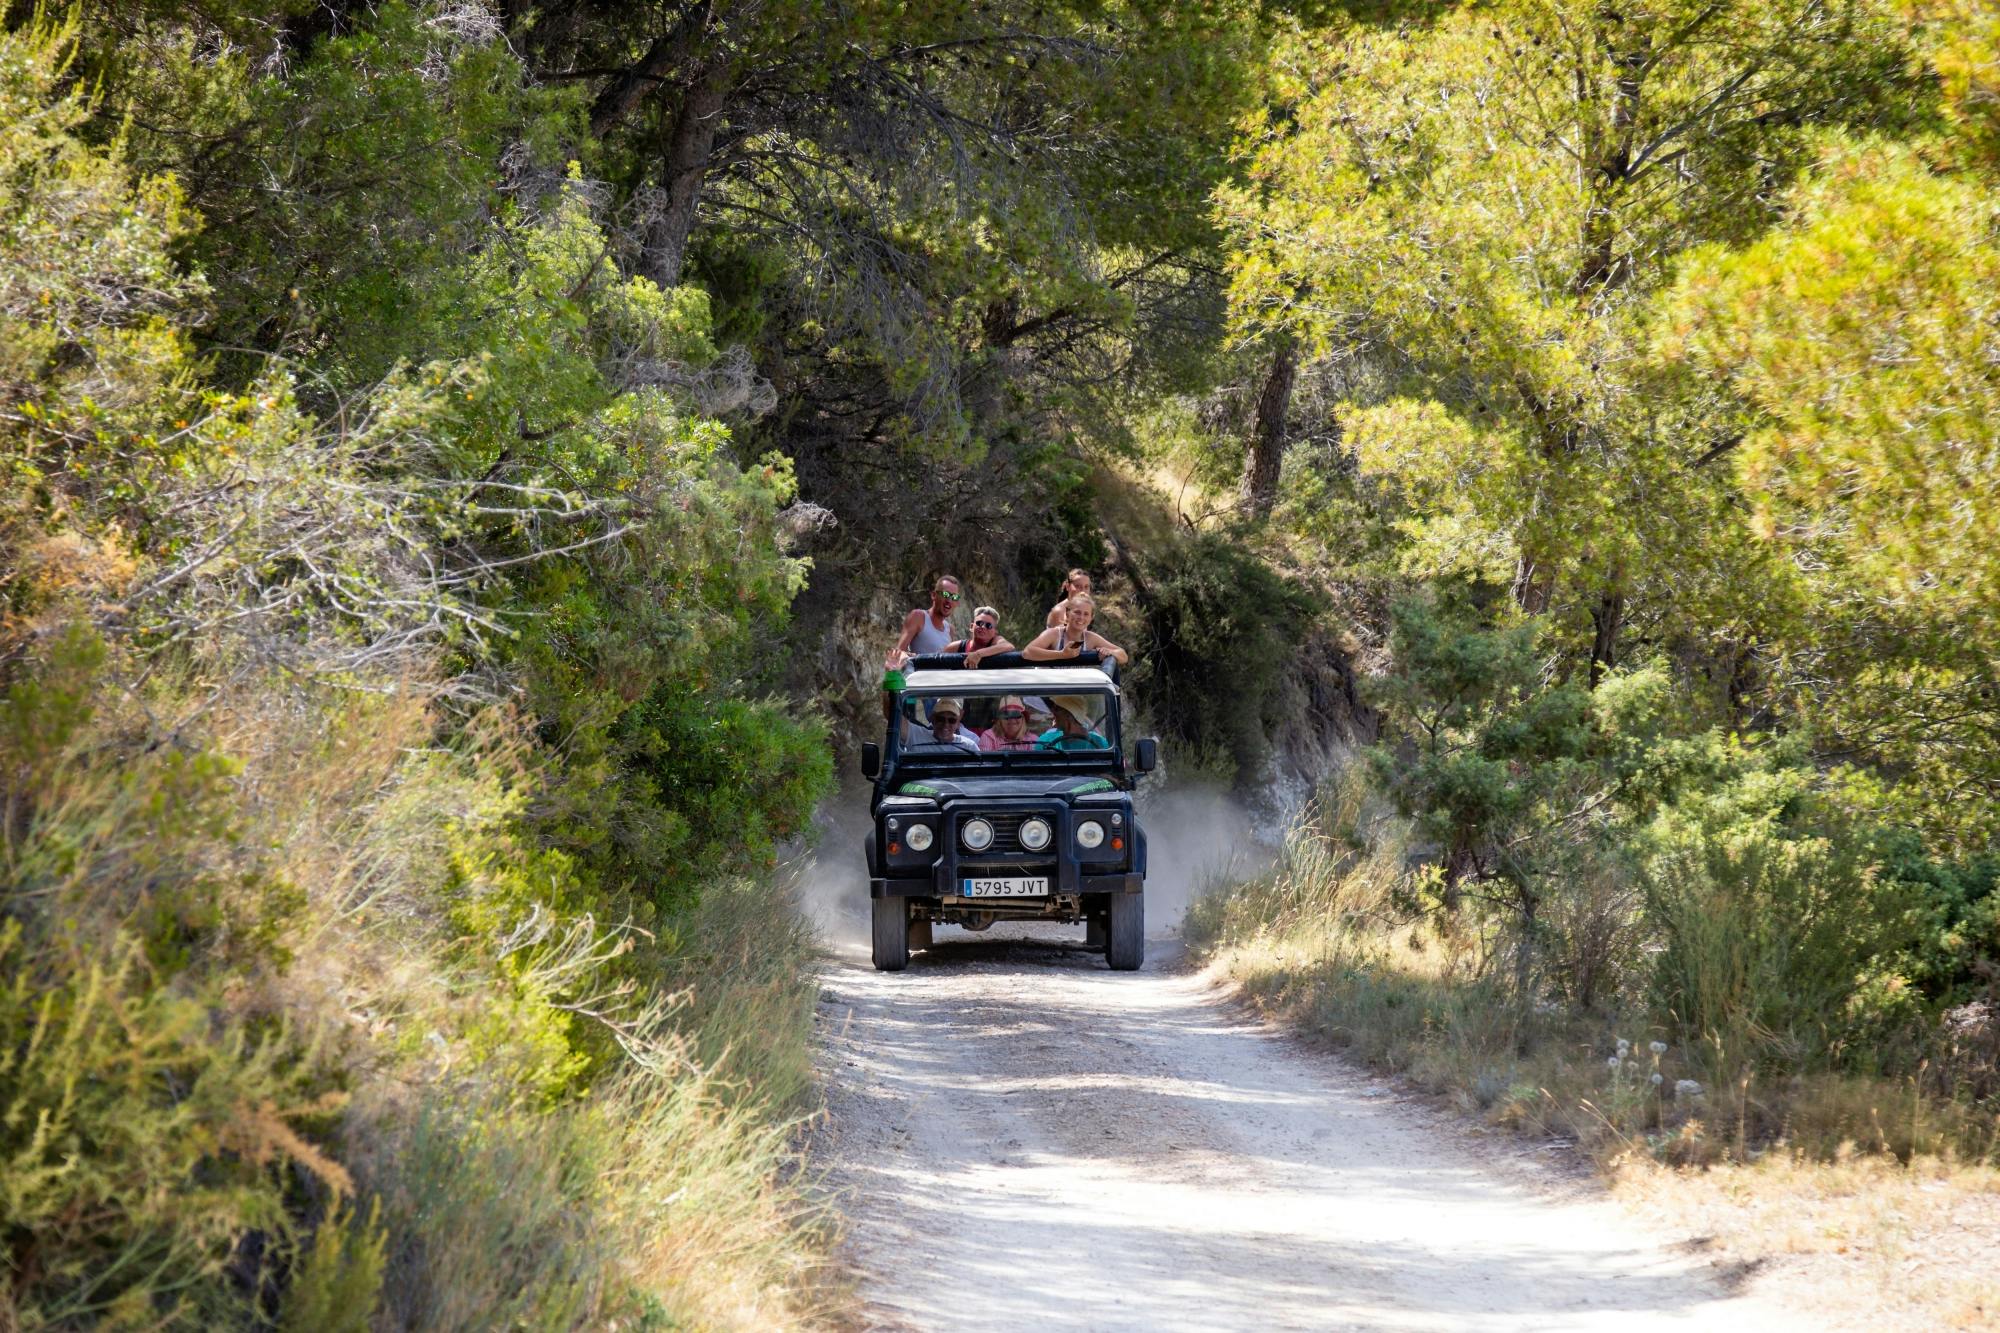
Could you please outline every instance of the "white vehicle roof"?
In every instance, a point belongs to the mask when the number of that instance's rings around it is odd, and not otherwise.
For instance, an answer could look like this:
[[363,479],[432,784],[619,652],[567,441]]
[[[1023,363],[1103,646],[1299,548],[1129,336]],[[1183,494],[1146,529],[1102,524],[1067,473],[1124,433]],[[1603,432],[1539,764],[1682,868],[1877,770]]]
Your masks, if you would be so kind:
[[912,691],[938,690],[953,694],[998,692],[1043,695],[1084,690],[1117,692],[1117,685],[1098,667],[1076,667],[931,670],[919,670],[906,674],[905,689]]

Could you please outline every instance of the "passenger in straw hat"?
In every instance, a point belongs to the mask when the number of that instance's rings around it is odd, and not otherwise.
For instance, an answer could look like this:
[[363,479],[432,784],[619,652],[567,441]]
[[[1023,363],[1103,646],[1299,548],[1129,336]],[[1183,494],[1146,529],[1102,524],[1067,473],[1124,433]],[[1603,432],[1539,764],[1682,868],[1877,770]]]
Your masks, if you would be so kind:
[[1049,697],[1048,701],[1053,711],[1055,725],[1038,738],[1040,748],[1062,750],[1089,750],[1110,748],[1109,740],[1092,729],[1093,700],[1087,696],[1059,695]]

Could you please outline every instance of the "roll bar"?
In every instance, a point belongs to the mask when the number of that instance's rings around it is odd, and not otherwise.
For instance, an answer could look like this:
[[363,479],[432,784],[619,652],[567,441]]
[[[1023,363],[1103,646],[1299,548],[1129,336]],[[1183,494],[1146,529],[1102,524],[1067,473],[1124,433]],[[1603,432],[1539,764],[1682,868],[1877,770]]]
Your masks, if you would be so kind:
[[[982,659],[982,668],[1029,668],[1036,669],[1103,665],[1103,660],[1095,650],[1084,649],[1075,657],[1043,661],[1029,660],[1019,651],[993,655]],[[933,653],[912,656],[905,665],[906,670],[944,670],[965,669],[964,653]],[[1115,670],[1115,659],[1111,664]]]

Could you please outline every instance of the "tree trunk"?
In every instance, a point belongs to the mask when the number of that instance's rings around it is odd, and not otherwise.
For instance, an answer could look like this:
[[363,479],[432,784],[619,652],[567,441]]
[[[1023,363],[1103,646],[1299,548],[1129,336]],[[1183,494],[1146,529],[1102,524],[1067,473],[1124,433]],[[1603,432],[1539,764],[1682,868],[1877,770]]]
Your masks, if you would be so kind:
[[1286,421],[1297,372],[1297,345],[1289,335],[1280,335],[1257,405],[1250,450],[1242,486],[1242,498],[1245,508],[1256,518],[1268,517],[1276,498],[1286,440]]
[[1524,549],[1517,557],[1517,568],[1512,588],[1513,599],[1521,610],[1530,614],[1541,614],[1547,610],[1552,598],[1554,578],[1550,562],[1544,561]]
[[1608,587],[1591,613],[1595,630],[1589,672],[1589,686],[1593,691],[1600,682],[1604,671],[1616,666],[1618,640],[1625,608],[1622,593]]
[[684,11],[669,32],[655,39],[639,62],[609,82],[594,100],[590,117],[591,134],[600,139],[650,94],[663,87],[673,72],[693,65],[700,40],[707,31],[712,12],[712,0],[705,0]]
[[686,91],[668,133],[660,174],[665,200],[647,230],[641,270],[662,288],[677,286],[696,219],[698,204],[722,118],[727,83],[721,69],[706,71]]

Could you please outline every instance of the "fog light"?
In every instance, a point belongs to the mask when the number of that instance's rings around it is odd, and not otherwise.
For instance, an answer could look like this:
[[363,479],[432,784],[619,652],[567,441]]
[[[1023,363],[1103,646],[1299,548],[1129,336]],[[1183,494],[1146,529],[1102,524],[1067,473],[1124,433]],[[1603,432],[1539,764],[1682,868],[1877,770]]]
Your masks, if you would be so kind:
[[989,822],[981,818],[973,818],[961,826],[961,841],[967,849],[976,853],[985,851],[993,844],[994,830]]
[[1039,852],[1046,848],[1051,841],[1052,833],[1050,826],[1045,820],[1038,818],[1030,818],[1020,826],[1018,836],[1023,847],[1032,852]]

